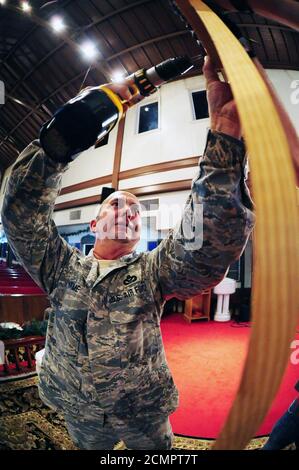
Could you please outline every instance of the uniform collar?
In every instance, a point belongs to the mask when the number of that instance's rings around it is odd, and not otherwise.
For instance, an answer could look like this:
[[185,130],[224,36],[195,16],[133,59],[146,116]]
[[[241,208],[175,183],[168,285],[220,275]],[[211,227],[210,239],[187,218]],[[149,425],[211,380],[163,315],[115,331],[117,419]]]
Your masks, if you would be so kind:
[[91,263],[90,270],[86,279],[86,282],[89,288],[93,288],[112,272],[136,261],[141,255],[136,253],[135,251],[122,257],[118,259],[114,260],[115,261],[111,267],[102,270],[100,265],[100,261],[93,254],[93,248],[85,258],[88,263]]

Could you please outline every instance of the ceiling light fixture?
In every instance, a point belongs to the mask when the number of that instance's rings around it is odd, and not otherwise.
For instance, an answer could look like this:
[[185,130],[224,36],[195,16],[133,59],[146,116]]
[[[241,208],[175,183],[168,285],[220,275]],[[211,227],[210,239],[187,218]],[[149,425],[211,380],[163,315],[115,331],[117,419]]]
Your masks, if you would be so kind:
[[80,47],[80,49],[83,55],[86,59],[91,60],[95,58],[98,54],[98,51],[94,43],[90,41],[85,41]]
[[51,26],[55,32],[59,33],[63,31],[66,27],[65,23],[64,22],[62,17],[58,16],[53,16],[50,21]]
[[124,73],[120,72],[116,72],[111,79],[111,81],[118,83],[118,82],[122,82],[125,78],[125,77]]
[[22,8],[24,12],[29,13],[32,9],[31,4],[30,6],[29,2],[25,1],[22,1],[21,4],[21,8]]

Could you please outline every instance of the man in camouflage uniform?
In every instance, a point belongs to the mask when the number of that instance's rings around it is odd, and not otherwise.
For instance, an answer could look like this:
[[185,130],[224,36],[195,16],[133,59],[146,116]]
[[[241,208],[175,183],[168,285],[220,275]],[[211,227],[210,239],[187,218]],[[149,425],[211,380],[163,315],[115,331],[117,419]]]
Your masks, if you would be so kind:
[[[240,256],[253,225],[252,205],[244,181],[245,148],[240,138],[240,124],[229,86],[220,81],[208,59],[203,70],[206,78],[211,122],[211,127],[204,154],[193,182],[180,227],[170,233],[155,250],[137,255],[134,248],[140,236],[140,221],[139,204],[136,197],[125,192],[114,193],[107,198],[91,228],[97,237],[92,256],[84,256],[76,249],[69,246],[59,235],[52,218],[54,204],[59,191],[61,177],[67,166],[53,161],[35,141],[20,155],[13,169],[3,205],[2,220],[7,237],[17,257],[36,281],[48,294],[52,307],[49,316],[47,338],[39,385],[40,396],[45,403],[64,414],[69,433],[76,445],[84,449],[112,449],[116,441],[123,440],[130,449],[170,449],[172,444],[172,433],[168,417],[178,407],[178,394],[166,361],[160,331],[160,321],[165,301],[173,297],[187,299],[216,284],[223,278],[229,265]],[[184,237],[183,225],[198,224],[201,220],[194,220],[197,206],[203,207],[203,229],[201,238],[192,243]],[[128,88],[124,85],[118,92],[128,99]],[[113,240],[109,235],[114,229],[117,234]]]
[[[262,449],[265,450],[280,450],[294,443],[296,447],[296,450],[299,450],[299,396],[290,403],[290,404],[285,412],[275,423],[270,433],[269,438],[265,444]],[[299,392],[299,380],[295,385],[296,392]]]

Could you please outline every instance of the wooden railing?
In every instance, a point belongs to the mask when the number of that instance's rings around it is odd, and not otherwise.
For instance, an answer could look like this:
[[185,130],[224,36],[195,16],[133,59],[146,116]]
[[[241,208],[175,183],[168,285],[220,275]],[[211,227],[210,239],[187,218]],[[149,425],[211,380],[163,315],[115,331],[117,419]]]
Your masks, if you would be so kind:
[[[5,348],[5,361],[0,371],[0,377],[15,375],[35,371],[35,353],[44,347],[45,341],[45,336],[32,336],[23,338],[3,340]],[[20,356],[24,356],[22,360]]]

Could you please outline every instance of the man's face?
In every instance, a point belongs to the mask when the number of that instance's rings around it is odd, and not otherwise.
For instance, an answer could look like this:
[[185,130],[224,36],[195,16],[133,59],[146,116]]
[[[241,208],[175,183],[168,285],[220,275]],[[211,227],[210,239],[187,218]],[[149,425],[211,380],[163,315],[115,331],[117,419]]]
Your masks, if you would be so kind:
[[127,192],[121,191],[117,191],[108,197],[104,202],[96,219],[91,222],[91,230],[96,234],[96,238],[102,240],[107,239],[114,240],[120,243],[130,243],[134,242],[134,246],[140,240],[141,230],[141,224],[140,205],[138,199],[133,195]]

